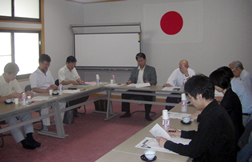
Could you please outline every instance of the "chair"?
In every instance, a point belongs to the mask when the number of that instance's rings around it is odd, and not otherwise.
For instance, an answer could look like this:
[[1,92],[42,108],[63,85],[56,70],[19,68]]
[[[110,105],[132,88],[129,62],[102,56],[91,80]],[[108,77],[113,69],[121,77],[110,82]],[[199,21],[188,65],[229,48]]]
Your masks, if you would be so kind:
[[[77,108],[76,109],[77,113],[80,114],[85,114],[86,113],[86,109],[85,105],[83,105],[84,107],[84,113],[81,113],[77,111]],[[59,79],[56,79],[55,81],[55,85],[59,86]],[[66,107],[70,106],[69,105],[69,104],[68,102]],[[80,108],[81,107],[78,108],[79,110]]]
[[[136,100],[142,100],[144,99],[140,96],[138,96],[132,99]],[[132,114],[139,112],[145,112],[145,110],[138,110],[131,113]],[[156,113],[151,111],[150,114],[153,114],[149,117],[152,117],[156,115]],[[153,96],[153,101],[156,101],[156,96]],[[139,103],[139,105],[140,105],[140,104]]]
[[252,155],[252,142],[249,143],[249,138],[252,131],[252,120],[250,120],[245,127],[245,131],[238,141],[238,146],[242,149],[238,152],[237,157],[237,161],[240,162],[245,162],[249,160]]
[[249,141],[249,137],[251,133],[252,129],[252,120],[250,120],[245,127],[245,131],[238,141],[238,146],[242,149]]
[[[11,134],[8,134],[0,133],[1,141],[2,139],[2,145],[1,143],[0,148],[3,148],[4,144],[4,138],[2,137],[7,136],[11,136]],[[5,121],[1,121],[0,124],[0,128],[1,130],[1,125],[3,125],[7,123]]]
[[[41,123],[41,128],[33,128],[36,130],[42,130],[43,128],[42,120],[35,122],[32,124]],[[25,92],[30,91],[32,91],[31,85],[27,85],[25,88]],[[39,109],[38,111],[35,112],[38,112],[41,117],[41,113]]]

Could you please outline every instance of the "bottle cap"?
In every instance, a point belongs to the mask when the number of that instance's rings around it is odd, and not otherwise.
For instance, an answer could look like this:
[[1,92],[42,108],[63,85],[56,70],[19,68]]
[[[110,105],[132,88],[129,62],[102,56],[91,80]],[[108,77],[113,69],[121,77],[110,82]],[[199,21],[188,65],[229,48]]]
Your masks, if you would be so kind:
[[168,113],[168,111],[167,110],[163,110],[162,113],[162,118],[164,119],[168,119],[169,118]]
[[181,100],[187,100],[186,97],[185,93],[182,93],[181,96]]

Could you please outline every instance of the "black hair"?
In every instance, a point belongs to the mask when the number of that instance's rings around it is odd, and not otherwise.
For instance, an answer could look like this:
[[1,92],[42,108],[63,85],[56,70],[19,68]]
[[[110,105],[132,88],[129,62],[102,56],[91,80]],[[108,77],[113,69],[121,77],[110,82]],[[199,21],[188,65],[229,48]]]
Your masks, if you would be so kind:
[[51,59],[49,55],[45,54],[41,54],[39,58],[39,62],[42,63],[45,61],[50,63],[51,61]]
[[136,59],[137,61],[139,57],[140,58],[146,59],[146,57],[144,53],[139,53],[136,55]]
[[77,62],[76,58],[73,56],[68,56],[66,60],[67,63],[73,63]]
[[7,74],[17,74],[19,70],[19,68],[17,64],[15,63],[10,62],[12,63],[7,63],[4,68],[4,73]]
[[184,88],[185,92],[189,94],[196,99],[196,96],[199,94],[201,94],[203,98],[207,99],[206,100],[210,99],[214,99],[214,91],[215,89],[213,84],[208,77],[202,74],[198,75],[196,75],[189,79],[186,83]]
[[225,66],[219,68],[218,69],[211,73],[209,77],[212,83],[217,86],[223,89],[227,89],[231,87],[231,83],[230,82],[231,78],[235,77],[234,76],[233,73],[230,68],[229,68]]

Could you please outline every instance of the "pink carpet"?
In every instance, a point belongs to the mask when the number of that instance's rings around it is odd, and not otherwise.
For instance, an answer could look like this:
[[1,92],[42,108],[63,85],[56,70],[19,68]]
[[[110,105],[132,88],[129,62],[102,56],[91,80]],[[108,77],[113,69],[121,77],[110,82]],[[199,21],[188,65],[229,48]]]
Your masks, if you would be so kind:
[[[93,113],[94,107],[94,103],[86,105],[87,111],[86,115],[78,114],[78,117],[74,118],[74,123],[64,125],[65,131],[70,137],[63,139],[54,138],[37,134],[35,130],[34,138],[41,143],[41,147],[34,150],[29,150],[23,149],[20,143],[16,144],[11,136],[4,137],[5,144],[3,148],[0,148],[0,161],[9,162],[23,162],[27,161],[32,162],[43,162],[41,161],[52,162],[58,161],[65,162],[83,161],[92,162],[98,159],[105,154],[124,141],[149,124],[150,122],[144,119],[146,113],[135,113],[129,118],[120,119],[119,116],[104,122],[105,114]],[[152,117],[153,120],[161,116],[164,106],[152,105],[152,111],[156,112],[156,116]],[[120,102],[113,102],[114,112],[119,113],[122,115]],[[144,110],[144,105],[135,104],[131,104],[131,112],[138,110]],[[50,126],[48,130],[55,130],[55,126]],[[41,125],[35,124],[34,127],[38,127]],[[79,109],[79,112],[83,112],[83,109]],[[39,113],[31,113],[35,116]]]

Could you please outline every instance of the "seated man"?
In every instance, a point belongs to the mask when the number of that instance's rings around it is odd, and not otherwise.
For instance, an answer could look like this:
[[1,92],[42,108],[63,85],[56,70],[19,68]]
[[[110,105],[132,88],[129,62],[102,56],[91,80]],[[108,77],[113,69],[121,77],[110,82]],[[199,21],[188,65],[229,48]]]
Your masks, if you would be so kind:
[[[194,75],[195,75],[195,71],[193,69],[189,68],[189,65],[187,60],[181,60],[179,64],[179,68],[175,69],[172,73],[168,79],[166,84],[164,84],[164,87],[180,87],[184,86],[185,82],[191,77]],[[177,103],[181,102],[181,97],[167,97],[166,100],[167,103]],[[167,111],[168,110],[171,110],[174,106],[166,106]],[[171,94],[175,94],[177,93],[173,93]]]
[[[59,70],[58,75],[59,79],[59,83],[62,83],[62,85],[68,85],[70,84],[75,85],[80,84],[84,84],[86,83],[82,80],[81,79],[75,67],[76,65],[77,60],[76,59],[74,56],[68,56],[66,60],[66,65]],[[75,100],[69,101],[69,106],[71,106],[79,103],[84,102],[88,99],[89,96],[86,96]],[[77,116],[77,108],[73,110],[75,110],[75,114],[73,115]]]
[[[59,87],[54,84],[54,80],[48,68],[49,68],[51,60],[50,56],[49,56],[46,54],[42,54],[39,58],[39,66],[37,70],[31,74],[29,78],[30,80],[32,91],[38,93],[45,93],[49,94],[49,91],[50,89],[57,90],[58,88]],[[50,118],[44,118],[46,119],[42,119],[43,125],[43,129],[44,131],[48,131],[48,128],[47,128],[50,124]],[[41,115],[45,115],[49,113],[49,109],[50,109],[52,105],[45,105],[41,111]],[[66,105],[67,104],[63,101],[62,101],[58,103],[60,107],[60,109],[64,109]],[[61,115],[61,116],[63,120],[64,115],[64,111]]]
[[[14,63],[7,63],[4,69],[4,72],[2,76],[0,76],[0,102],[4,102],[7,99],[17,98],[21,99],[22,90],[19,84],[16,79],[16,76],[19,70],[18,66]],[[15,128],[11,130],[10,131],[16,143],[22,142],[23,148],[32,150],[38,147],[40,147],[41,144],[33,139],[33,134],[34,132],[32,123],[30,123],[25,125],[22,127],[27,138],[25,139],[20,128]],[[10,126],[18,124],[18,123],[17,119],[21,120],[23,122],[32,119],[32,115],[30,113],[24,114],[20,115],[15,118],[11,118],[4,121]],[[33,93],[29,91],[25,93],[33,98]]]
[[[136,55],[136,59],[139,66],[135,68],[132,70],[131,75],[128,81],[127,80],[127,84],[136,83],[150,83],[150,85],[156,85],[157,83],[157,78],[155,68],[150,66],[146,65],[146,57],[144,53],[139,53]],[[153,100],[153,96],[142,95],[138,95],[128,94],[123,93],[122,95],[122,99],[133,99],[137,97],[141,97],[146,101],[151,101]],[[130,109],[130,103],[126,102],[122,102],[122,111],[127,113],[123,114],[125,115],[119,116],[122,118],[129,117],[131,116]],[[151,110],[151,104],[145,104],[145,119],[149,121],[153,121],[152,120],[149,115],[149,114]],[[151,93],[151,92],[144,91],[144,92]],[[136,92],[140,92],[142,91],[138,91]]]
[[243,64],[239,61],[235,61],[231,63],[230,62],[229,66],[231,70],[232,70],[234,75],[236,78],[240,78],[243,82],[249,89],[251,92],[252,90],[252,76],[249,72],[244,69]]
[[[214,98],[214,86],[211,82],[209,78],[203,75],[196,75],[186,82],[185,87],[185,91],[189,96],[191,98],[191,102],[195,108],[203,112],[198,116],[197,120],[199,123],[197,131],[180,131],[176,129],[170,128],[168,130],[170,136],[176,136],[184,138],[192,139],[188,145],[178,144],[172,142],[162,137],[157,137],[160,146],[175,152],[181,155],[186,156],[193,158],[193,161],[236,161],[236,151],[235,132],[234,127],[232,121],[229,116],[225,109],[221,106],[218,103]],[[171,130],[176,132],[169,132]]]

